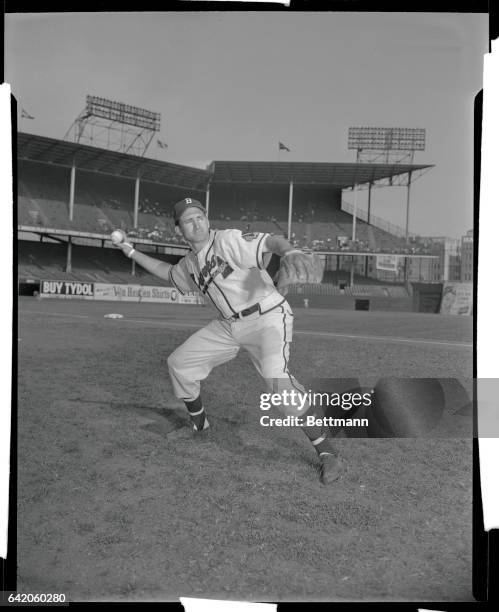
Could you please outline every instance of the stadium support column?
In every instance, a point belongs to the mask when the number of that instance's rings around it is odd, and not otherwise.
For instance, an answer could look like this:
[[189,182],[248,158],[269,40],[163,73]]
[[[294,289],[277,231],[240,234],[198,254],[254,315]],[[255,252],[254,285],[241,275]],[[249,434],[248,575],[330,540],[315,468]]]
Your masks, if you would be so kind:
[[71,236],[68,236],[67,251],[66,269],[65,272],[67,273],[71,273],[72,271],[72,241]]
[[[73,157],[73,162],[71,167],[70,184],[69,211],[69,221],[72,222],[74,217],[74,204],[75,186],[76,172],[75,161]],[[72,239],[69,234],[67,245],[66,273],[72,273]]]
[[[352,248],[356,249],[355,248],[356,236],[356,228],[357,206],[357,186],[356,181],[353,188],[354,190],[353,219],[352,226]],[[351,258],[350,279],[350,286],[354,285],[355,258],[353,254]]]
[[288,214],[288,235],[287,237],[288,241],[291,241],[291,232],[292,220],[293,198],[293,181],[290,181],[289,188]]
[[210,183],[208,180],[206,191],[206,197],[205,201],[206,215],[209,216],[209,211],[210,191]]
[[[367,224],[370,224],[371,212],[371,201],[372,181],[370,181],[368,185],[368,198],[367,219]],[[365,276],[367,279],[368,275],[368,257],[366,254],[365,259]],[[371,242],[370,239],[369,242]]]
[[354,190],[354,197],[353,212],[352,233],[352,243],[355,243],[356,239],[356,228],[357,206],[357,185],[355,184],[353,188]]
[[[139,206],[140,184],[140,178],[137,174],[135,181],[134,202],[133,221],[133,225],[134,229],[138,229],[138,216]],[[136,267],[135,262],[132,258],[131,265],[131,275],[134,276],[136,275]]]
[[70,186],[69,209],[69,221],[73,221],[74,213],[74,205],[75,183],[75,178],[76,170],[74,160],[71,169],[70,182]]
[[138,218],[139,202],[140,184],[140,180],[139,176],[137,176],[135,181],[134,204],[133,221],[133,225],[134,229],[138,229]]
[[371,195],[372,185],[372,181],[370,181],[368,187],[368,199],[367,218],[367,223],[370,224],[371,206]]
[[410,191],[412,175],[412,171],[411,170],[408,174],[407,191],[406,214],[406,219],[405,236],[406,242],[409,242],[409,225],[410,203]]
[[[411,171],[408,173],[407,188],[406,216],[405,238],[407,245],[409,242],[409,226],[410,204],[410,191],[412,175]],[[408,257],[404,257],[404,282],[407,282],[408,278]]]

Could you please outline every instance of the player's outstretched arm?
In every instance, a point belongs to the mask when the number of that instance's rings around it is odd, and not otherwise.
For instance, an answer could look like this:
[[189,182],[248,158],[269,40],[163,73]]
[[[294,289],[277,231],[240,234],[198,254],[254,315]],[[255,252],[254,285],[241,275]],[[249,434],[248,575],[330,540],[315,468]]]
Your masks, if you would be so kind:
[[150,273],[164,280],[169,280],[169,275],[172,265],[168,263],[149,256],[134,249],[133,249],[129,257]]
[[132,259],[147,271],[152,274],[164,280],[169,280],[169,275],[172,265],[144,254],[138,251],[127,241],[126,234],[120,230],[117,230],[111,234],[111,242],[118,248],[120,248],[127,257]]

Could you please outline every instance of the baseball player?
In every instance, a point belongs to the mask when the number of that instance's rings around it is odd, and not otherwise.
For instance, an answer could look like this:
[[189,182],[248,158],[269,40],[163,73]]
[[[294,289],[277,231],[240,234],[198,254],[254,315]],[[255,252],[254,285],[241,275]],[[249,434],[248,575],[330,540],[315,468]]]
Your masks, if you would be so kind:
[[[235,229],[217,231],[211,230],[205,209],[198,200],[186,198],[174,204],[175,232],[186,240],[191,249],[177,264],[172,265],[139,252],[123,237],[121,242],[113,241],[123,252],[150,273],[170,282],[182,294],[195,290],[207,296],[219,313],[219,317],[192,335],[168,357],[168,366],[175,396],[184,401],[195,431],[207,430],[209,423],[201,395],[201,381],[207,377],[213,368],[234,358],[242,346],[247,350],[255,367],[272,393],[305,393],[288,369],[289,352],[293,329],[293,313],[285,298],[276,288],[264,265],[264,253],[275,253],[281,257],[280,275],[290,276],[299,282],[310,280],[310,258],[295,249],[284,238],[264,233],[243,233]],[[317,425],[301,427],[319,456],[321,482],[327,484],[334,481],[340,474],[340,461],[337,451],[332,448],[327,429]],[[279,407],[286,416],[323,416],[318,407],[308,405],[300,410],[296,404]]]

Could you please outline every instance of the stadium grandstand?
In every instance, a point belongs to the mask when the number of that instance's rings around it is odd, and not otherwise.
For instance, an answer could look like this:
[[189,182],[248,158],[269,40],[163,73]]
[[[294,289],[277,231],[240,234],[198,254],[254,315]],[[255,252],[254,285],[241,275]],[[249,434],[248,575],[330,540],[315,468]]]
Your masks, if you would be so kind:
[[[369,218],[353,217],[343,200],[344,191],[362,183],[372,183],[405,173],[426,170],[428,165],[389,164],[213,161],[206,170],[31,134],[19,133],[17,143],[17,176],[18,275],[20,280],[61,279],[166,285],[123,258],[109,241],[109,234],[116,228],[123,229],[138,247],[154,256],[174,262],[189,248],[175,233],[171,210],[175,202],[188,195],[206,203],[212,227],[216,229],[237,228],[243,231],[261,231],[285,235],[295,246],[309,248],[321,254],[325,263],[324,288],[314,289],[332,297],[347,286],[350,293],[374,295],[381,284],[393,286],[382,297],[405,294],[403,268],[408,258],[432,258],[432,246],[412,236],[408,239]],[[385,271],[376,267],[377,255],[396,255],[399,261],[397,270]],[[344,275],[351,268],[353,272],[349,281]]]

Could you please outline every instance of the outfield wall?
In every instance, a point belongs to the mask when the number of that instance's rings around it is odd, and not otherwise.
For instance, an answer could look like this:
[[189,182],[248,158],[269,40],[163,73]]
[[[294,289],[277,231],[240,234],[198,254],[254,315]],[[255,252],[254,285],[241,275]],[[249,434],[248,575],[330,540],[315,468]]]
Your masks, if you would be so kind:
[[[60,280],[40,280],[39,292],[40,298],[81,299],[100,301],[184,304],[205,304],[204,298],[198,292],[192,292],[186,295],[182,295],[173,287],[150,286],[135,284],[126,284],[72,281]],[[308,307],[334,309],[351,310],[360,309],[384,311],[413,311],[412,297],[399,298],[389,297],[338,295],[323,295],[305,296],[288,294],[287,299],[292,306],[299,307],[305,307],[304,299],[308,299]],[[368,308],[364,308],[368,300]]]
[[[110,283],[46,280],[40,280],[39,296],[43,298],[74,299],[82,299],[100,301],[123,302],[161,303],[170,304],[205,304],[204,298],[198,292],[192,292],[186,295],[181,295],[174,287],[149,286],[134,284],[116,284]],[[340,295],[328,296],[324,295],[308,296],[308,307],[349,310],[361,309],[383,311],[412,311],[412,297],[405,298]],[[304,307],[304,297],[290,294],[287,298],[291,306]],[[364,308],[368,300],[368,308]]]
[[[286,297],[291,306],[296,307],[322,308],[344,310],[359,310],[403,312],[423,312],[447,314],[468,315],[473,313],[472,296],[472,285],[457,283],[447,283],[446,292],[442,298],[442,284],[414,284],[412,295],[402,296],[386,296],[367,293],[368,287],[358,294],[324,295],[303,295],[290,291]],[[182,296],[175,287],[153,286],[134,284],[90,282],[60,280],[39,280],[39,294],[41,298],[82,299],[101,301],[183,304],[205,304],[205,298],[196,291]]]
[[76,299],[84,299],[101,301],[119,301],[153,303],[190,304],[204,304],[204,299],[199,293],[191,292],[185,295],[180,294],[174,287],[149,286],[134,284],[121,284],[44,280],[40,280],[39,296],[43,298]]
[[[323,308],[339,310],[359,310],[382,311],[409,312],[413,311],[412,297],[400,298],[375,297],[365,296],[367,297],[356,296],[341,295],[327,296],[312,296],[306,297],[294,295],[287,295],[286,298],[292,307],[304,308],[305,304],[304,300],[308,298],[308,308]],[[368,308],[364,307],[368,301]]]
[[446,282],[443,287],[441,303],[440,304],[440,314],[461,315],[473,315],[473,283]]

